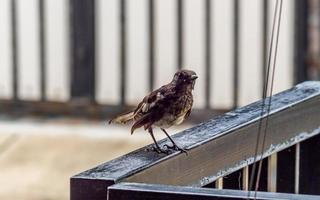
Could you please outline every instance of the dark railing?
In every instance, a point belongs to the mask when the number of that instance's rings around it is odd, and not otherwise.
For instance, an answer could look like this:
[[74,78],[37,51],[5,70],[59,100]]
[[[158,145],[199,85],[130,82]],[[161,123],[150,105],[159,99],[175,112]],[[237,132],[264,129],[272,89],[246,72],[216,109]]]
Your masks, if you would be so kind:
[[[319,147],[320,137],[320,82],[305,82],[288,90],[273,96],[269,113],[261,114],[261,107],[263,100],[254,103],[227,113],[172,136],[183,148],[187,149],[188,153],[174,152],[168,155],[159,154],[145,150],[149,145],[74,176],[70,179],[72,200],[89,199],[164,199],[227,199],[242,199],[249,194],[250,200],[254,198],[255,192],[248,193],[249,187],[249,182],[257,178],[249,176],[253,169],[253,163],[263,159],[257,199],[319,199],[320,197],[310,195],[320,195]],[[266,126],[266,118],[268,117],[268,128],[263,146],[261,138],[257,144],[258,130],[259,124],[262,119],[262,129]],[[161,146],[168,142],[166,138],[159,142]],[[222,190],[204,189],[200,187],[215,188]],[[277,192],[284,193],[266,193],[260,191]],[[258,145],[256,153],[255,146]]]
[[[118,79],[120,84],[119,91],[120,101],[116,104],[110,105],[101,105],[96,102],[96,76],[97,70],[96,63],[97,44],[99,43],[96,31],[97,7],[97,1],[87,0],[69,0],[69,7],[70,35],[69,39],[70,67],[70,100],[62,103],[54,103],[46,98],[46,89],[48,75],[46,67],[47,57],[47,45],[46,12],[46,0],[41,0],[37,1],[38,6],[37,10],[39,19],[39,48],[40,54],[39,59],[40,67],[39,80],[41,98],[37,101],[30,101],[22,99],[19,96],[19,45],[18,35],[19,31],[19,22],[17,22],[17,5],[19,1],[11,0],[10,8],[11,12],[11,30],[9,30],[12,36],[12,85],[13,95],[11,100],[2,100],[0,101],[4,106],[0,107],[0,111],[7,112],[10,110],[15,112],[28,110],[27,113],[31,110],[37,113],[54,114],[58,114],[56,107],[61,106],[59,110],[64,111],[66,107],[70,108],[68,112],[63,112],[59,114],[72,114],[77,115],[81,113],[84,115],[89,115],[93,113],[97,116],[105,116],[109,114],[103,112],[110,106],[111,111],[116,108],[119,113],[127,104],[127,96],[128,90],[127,86],[128,70],[128,0],[119,0],[117,8],[119,9],[118,24],[119,22],[119,65],[120,71]],[[212,87],[212,83],[213,79],[211,75],[214,69],[213,62],[215,58],[212,57],[213,47],[213,36],[218,30],[212,30],[213,13],[212,8],[213,2],[209,0],[204,0],[203,21],[199,22],[204,24],[204,30],[200,30],[205,36],[202,44],[204,51],[203,57],[204,63],[203,68],[204,76],[200,78],[205,79],[203,89],[204,107],[199,109],[204,110],[208,108],[218,111],[222,109],[218,108],[213,108],[211,104],[211,99],[215,92]],[[295,15],[295,66],[296,72],[293,79],[299,82],[307,79],[305,57],[307,49],[306,47],[307,41],[307,1],[296,1]],[[241,19],[241,1],[235,0],[232,4],[231,8],[234,15],[231,26],[233,31],[232,39],[233,41],[233,55],[229,59],[233,61],[232,79],[225,81],[232,82],[232,105],[224,111],[239,106],[240,65]],[[155,57],[157,50],[157,44],[155,36],[160,33],[156,28],[156,17],[157,3],[153,0],[146,1],[148,22],[147,29],[148,34],[147,43],[147,67],[148,73],[147,82],[149,91],[155,87],[155,83],[157,60]],[[176,0],[175,11],[175,17],[176,25],[175,29],[176,69],[183,67],[186,59],[185,50],[185,34],[186,15],[185,8],[186,2],[182,0]],[[265,72],[267,51],[268,25],[268,8],[271,6],[269,1],[265,0],[261,3],[262,9],[261,26],[257,28],[262,29],[261,46],[263,49],[261,58],[262,73],[253,75],[261,78],[261,83],[264,83]],[[82,112],[73,112],[71,109],[79,105],[90,105]],[[42,106],[36,105],[41,101]],[[93,112],[93,110],[99,110],[99,112]],[[46,105],[44,110],[42,105]],[[89,108],[94,106],[96,109]],[[20,109],[16,109],[17,105]],[[92,112],[84,112],[90,110]]]
[[164,185],[147,184],[137,183],[120,183],[109,187],[108,193],[108,200],[142,200],[146,199],[159,200],[167,199],[165,200],[183,200],[187,199],[194,200],[230,200],[245,199],[268,200],[317,200],[320,196],[310,195],[303,195],[279,193],[259,192],[258,191],[255,197],[253,191],[249,197],[247,191],[234,190],[226,189],[221,190],[219,189],[208,189],[189,187],[183,187]]

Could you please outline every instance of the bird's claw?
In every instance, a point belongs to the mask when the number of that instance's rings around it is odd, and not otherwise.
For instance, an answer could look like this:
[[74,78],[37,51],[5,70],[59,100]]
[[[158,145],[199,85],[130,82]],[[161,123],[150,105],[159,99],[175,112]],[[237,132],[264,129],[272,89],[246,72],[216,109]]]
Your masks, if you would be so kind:
[[153,151],[159,153],[157,154],[161,154],[161,153],[169,155],[171,152],[169,149],[165,149],[165,150],[159,147],[159,148],[155,146],[152,146],[146,149],[148,151]]
[[172,146],[165,144],[164,147],[168,148],[166,149],[171,149],[176,151],[180,151],[186,154],[187,155],[188,155],[187,151],[184,149],[175,144],[172,145]]

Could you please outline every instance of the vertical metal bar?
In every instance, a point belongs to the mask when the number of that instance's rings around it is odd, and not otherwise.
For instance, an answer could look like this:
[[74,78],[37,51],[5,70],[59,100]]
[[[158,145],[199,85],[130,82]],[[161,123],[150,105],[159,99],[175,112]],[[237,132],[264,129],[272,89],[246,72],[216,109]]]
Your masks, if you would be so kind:
[[205,9],[205,52],[206,72],[206,81],[205,92],[206,98],[205,102],[206,108],[210,108],[211,86],[211,42],[211,0],[206,0]]
[[120,2],[120,68],[121,66],[120,75],[121,84],[120,91],[121,101],[121,105],[125,105],[126,99],[126,72],[127,74],[126,65],[127,65],[126,60],[126,16],[126,0],[122,0],[118,1]]
[[233,37],[234,43],[234,50],[233,55],[234,53],[233,75],[233,106],[235,109],[238,105],[239,87],[239,37],[239,30],[240,16],[240,12],[239,5],[240,1],[238,0],[234,0],[234,25],[234,33]]
[[297,195],[299,193],[299,189],[300,173],[300,143],[298,143],[294,146],[296,147],[295,152],[295,180],[294,187],[294,191]]
[[242,177],[242,186],[243,188],[241,189],[248,191],[249,189],[249,166],[247,166],[243,168],[242,171],[243,176]]
[[308,79],[306,58],[308,53],[307,51],[308,49],[308,29],[307,25],[308,15],[308,1],[295,0],[295,11],[294,18],[295,16],[294,45],[294,51],[295,49],[294,56],[294,80],[295,84],[302,82]]
[[40,49],[40,81],[41,99],[43,102],[46,98],[46,54],[45,35],[45,0],[39,0],[38,4],[39,6],[39,29],[40,35],[39,39]]
[[[263,91],[266,83],[267,71],[267,67],[268,49],[268,22],[269,24],[268,15],[268,0],[263,0],[263,5],[262,3],[263,8],[262,9],[263,13],[262,20],[263,20],[262,25],[263,34],[262,41],[262,79],[261,78],[262,82],[261,86],[262,91]],[[263,92],[262,93],[261,91],[262,97],[263,99]]]
[[184,24],[183,15],[183,0],[177,0],[177,57],[177,66],[178,70],[182,68],[183,64],[183,52],[184,54],[183,47],[184,47],[183,42],[184,38],[183,37],[183,27],[184,29],[183,22]]
[[71,31],[72,33],[70,38],[71,42],[72,61],[71,86],[71,94],[72,98],[82,98],[94,102],[95,100],[95,0],[70,0],[71,17]]
[[155,36],[155,11],[154,6],[155,8],[154,1],[155,0],[149,0],[149,90],[152,91],[154,87],[154,71],[155,62],[154,64],[155,58],[154,60],[155,54],[155,44],[154,40]]
[[219,189],[223,189],[223,177],[222,177],[218,179],[217,179],[215,183],[215,185],[216,183],[215,188]]
[[268,192],[276,192],[277,188],[277,153],[275,153],[268,157]]
[[12,80],[13,98],[14,100],[18,100],[18,57],[18,48],[17,34],[18,30],[17,25],[16,3],[16,0],[11,0],[11,22],[12,46]]

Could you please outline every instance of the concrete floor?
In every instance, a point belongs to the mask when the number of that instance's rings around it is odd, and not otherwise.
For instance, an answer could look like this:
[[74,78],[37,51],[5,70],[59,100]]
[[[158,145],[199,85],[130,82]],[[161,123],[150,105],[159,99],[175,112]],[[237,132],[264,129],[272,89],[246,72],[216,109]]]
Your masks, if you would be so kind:
[[[69,178],[73,175],[136,149],[152,142],[151,138],[141,130],[131,136],[128,127],[108,126],[103,122],[92,122],[73,120],[60,119],[56,120],[21,119],[19,120],[0,120],[0,200],[58,200],[69,199]],[[169,129],[172,134],[187,127],[187,124],[174,130]],[[159,139],[165,137],[162,133],[157,135]]]

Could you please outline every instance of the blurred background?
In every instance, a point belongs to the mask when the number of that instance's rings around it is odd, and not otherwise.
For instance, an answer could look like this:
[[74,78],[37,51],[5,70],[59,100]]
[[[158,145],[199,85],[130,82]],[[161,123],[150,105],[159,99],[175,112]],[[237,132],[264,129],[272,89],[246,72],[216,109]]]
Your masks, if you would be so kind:
[[[174,133],[206,120],[234,108],[248,104],[261,98],[266,73],[267,59],[275,0],[78,0],[0,0],[0,186],[0,199],[32,199],[37,200],[69,199],[69,178],[73,175],[152,142],[148,134],[140,130],[131,137],[128,126],[107,125],[107,119],[134,106],[150,91],[170,81],[176,71],[182,68],[192,69],[199,75],[194,92],[195,100],[193,112],[187,122],[180,126],[170,129],[170,133]],[[320,0],[284,0],[275,79],[275,93],[287,89],[300,82],[307,80],[320,80]],[[157,139],[164,138],[163,133],[158,133]]]

